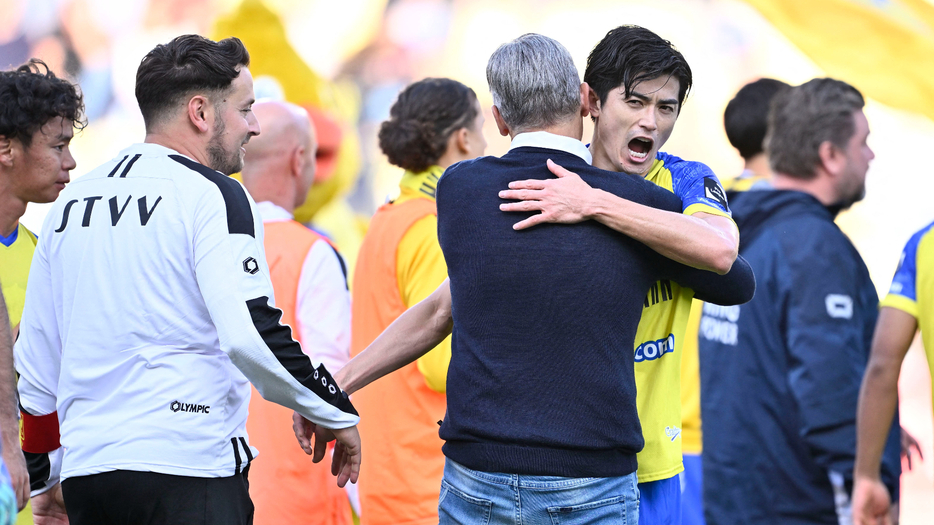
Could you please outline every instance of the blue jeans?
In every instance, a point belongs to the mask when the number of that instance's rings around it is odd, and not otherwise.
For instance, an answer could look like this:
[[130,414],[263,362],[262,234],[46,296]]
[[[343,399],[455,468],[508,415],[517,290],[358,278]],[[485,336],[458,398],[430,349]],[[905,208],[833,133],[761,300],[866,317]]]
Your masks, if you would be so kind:
[[554,525],[578,524],[583,525],[638,525],[639,495],[635,473],[626,476],[610,478],[576,478],[517,475],[474,471],[447,459],[439,499],[439,525],[486,525],[490,524],[513,525],[549,524]]

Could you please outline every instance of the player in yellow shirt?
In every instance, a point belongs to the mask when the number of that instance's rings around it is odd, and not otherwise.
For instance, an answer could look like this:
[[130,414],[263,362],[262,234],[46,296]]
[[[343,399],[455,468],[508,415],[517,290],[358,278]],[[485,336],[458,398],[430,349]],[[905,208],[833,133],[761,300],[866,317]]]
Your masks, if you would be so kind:
[[855,525],[874,525],[881,522],[891,523],[890,509],[892,500],[880,477],[880,462],[887,435],[897,407],[897,385],[902,362],[919,327],[930,369],[934,377],[934,270],[934,222],[915,233],[905,246],[888,294],[880,303],[880,310],[873,338],[870,357],[861,388],[857,416],[857,455],[854,470],[854,482],[852,502],[853,521]]
[[[54,201],[69,180],[69,171],[75,168],[75,162],[68,148],[76,126],[82,127],[83,100],[73,84],[55,77],[41,61],[34,60],[14,70],[0,72],[0,286],[7,302],[11,324],[15,335],[22,313],[28,274],[37,238],[19,222],[29,202],[45,203]],[[3,459],[10,472],[20,509],[26,505],[29,495],[29,480],[24,457],[20,447],[17,418],[15,410],[12,353],[0,355],[0,434],[2,438]],[[44,501],[52,495],[38,496],[32,510],[38,517],[44,510]]]
[[[501,205],[503,211],[542,211],[514,226],[519,230],[544,222],[572,223],[591,218],[640,241],[665,256],[688,265],[725,274],[731,267],[738,253],[738,231],[731,218],[723,189],[711,169],[700,163],[686,161],[659,151],[671,134],[693,79],[690,68],[683,56],[669,42],[638,26],[623,26],[610,31],[589,55],[584,80],[590,87],[589,112],[596,122],[591,149],[594,167],[641,176],[677,194],[683,201],[683,214],[647,208],[594,189],[573,174],[550,163],[558,179],[514,182],[500,197],[522,201]],[[634,347],[638,410],[646,446],[639,455],[640,524],[672,524],[681,522],[681,489],[678,475],[682,470],[680,384],[681,347],[694,292],[667,281],[660,281],[648,292]]]

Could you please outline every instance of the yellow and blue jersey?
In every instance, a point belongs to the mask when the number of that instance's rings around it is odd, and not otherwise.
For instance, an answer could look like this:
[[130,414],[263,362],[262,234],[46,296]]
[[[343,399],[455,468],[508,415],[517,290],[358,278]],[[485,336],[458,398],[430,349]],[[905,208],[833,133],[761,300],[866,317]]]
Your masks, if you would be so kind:
[[[637,406],[646,446],[638,456],[638,478],[640,483],[670,478],[682,471],[681,408],[681,364],[683,343],[694,292],[671,281],[660,281],[654,285],[647,295],[635,342],[635,373],[637,389]],[[687,161],[660,151],[645,179],[674,193],[682,200],[683,213],[689,215],[701,212],[731,218],[724,190],[712,170],[702,163]],[[697,385],[688,386],[697,390]]]
[[880,303],[880,307],[891,307],[904,311],[917,319],[932,376],[934,376],[934,311],[932,307],[934,303],[934,234],[934,222],[923,228],[912,236],[903,250],[900,261],[888,293]]
[[32,258],[36,247],[37,237],[20,223],[17,228],[9,237],[0,237],[0,284],[10,317],[11,327],[16,327],[20,322],[25,302],[26,288]]

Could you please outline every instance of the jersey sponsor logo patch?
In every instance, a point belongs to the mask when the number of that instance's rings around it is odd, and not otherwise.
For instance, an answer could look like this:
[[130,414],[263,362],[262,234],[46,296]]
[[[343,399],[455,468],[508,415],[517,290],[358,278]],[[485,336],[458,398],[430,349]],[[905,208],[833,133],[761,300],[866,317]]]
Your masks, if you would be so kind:
[[850,296],[843,294],[828,294],[825,299],[825,304],[828,315],[832,318],[841,319],[851,319],[853,315],[853,302]]
[[738,338],[738,327],[737,322],[740,316],[741,309],[739,305],[733,306],[720,306],[709,303],[705,303],[703,309],[703,313],[698,334],[702,338],[727,345],[736,346]]
[[664,354],[674,352],[675,338],[673,334],[669,334],[666,338],[658,340],[646,342],[638,346],[635,350],[634,362],[651,361],[661,358]]
[[672,442],[679,437],[681,433],[681,429],[677,427],[673,426],[667,426],[665,429],[666,436],[668,436]]
[[254,257],[249,257],[243,261],[243,270],[247,273],[252,275],[256,274],[259,270],[258,263]]
[[722,206],[724,210],[729,210],[725,192],[720,184],[716,179],[709,177],[705,177],[704,181],[705,197],[718,203]]
[[181,412],[209,414],[210,406],[206,405],[183,403],[177,400],[176,400],[171,403],[169,408],[173,412]]

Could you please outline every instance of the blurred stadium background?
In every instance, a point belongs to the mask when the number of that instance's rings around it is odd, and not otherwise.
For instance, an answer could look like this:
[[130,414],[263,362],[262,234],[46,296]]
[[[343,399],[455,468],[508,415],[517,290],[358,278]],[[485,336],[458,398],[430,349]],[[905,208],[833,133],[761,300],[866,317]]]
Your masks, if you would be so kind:
[[[485,62],[498,45],[529,31],[545,34],[562,42],[571,52],[581,72],[591,47],[610,29],[622,24],[641,24],[673,42],[686,56],[694,71],[695,85],[665,151],[710,165],[723,180],[738,175],[743,162],[729,144],[722,127],[722,110],[744,83],[767,75],[796,85],[816,76],[833,76],[856,85],[869,99],[866,111],[871,127],[870,144],[876,155],[868,176],[868,197],[837,220],[864,256],[880,294],[884,294],[897,264],[900,250],[912,232],[934,220],[934,175],[926,153],[934,146],[934,0],[367,0],[0,0],[0,67],[9,68],[35,56],[44,59],[56,73],[79,82],[85,97],[89,125],[73,142],[77,178],[133,142],[143,140],[143,126],[134,95],[135,73],[141,57],[152,47],[185,32],[215,37],[240,36],[251,52],[257,95],[284,99],[313,108],[322,135],[321,176],[297,216],[334,239],[352,266],[368,220],[378,205],[395,194],[401,170],[388,165],[376,146],[376,131],[399,90],[409,82],[429,76],[452,77],[474,88],[486,112],[487,154],[503,154],[509,139],[498,135],[489,112],[491,101],[485,81]],[[918,340],[904,363],[900,388],[902,425],[920,440],[925,459],[903,476],[902,524],[929,523],[934,511],[934,465],[930,379]],[[22,222],[37,232],[49,206],[31,205]]]

